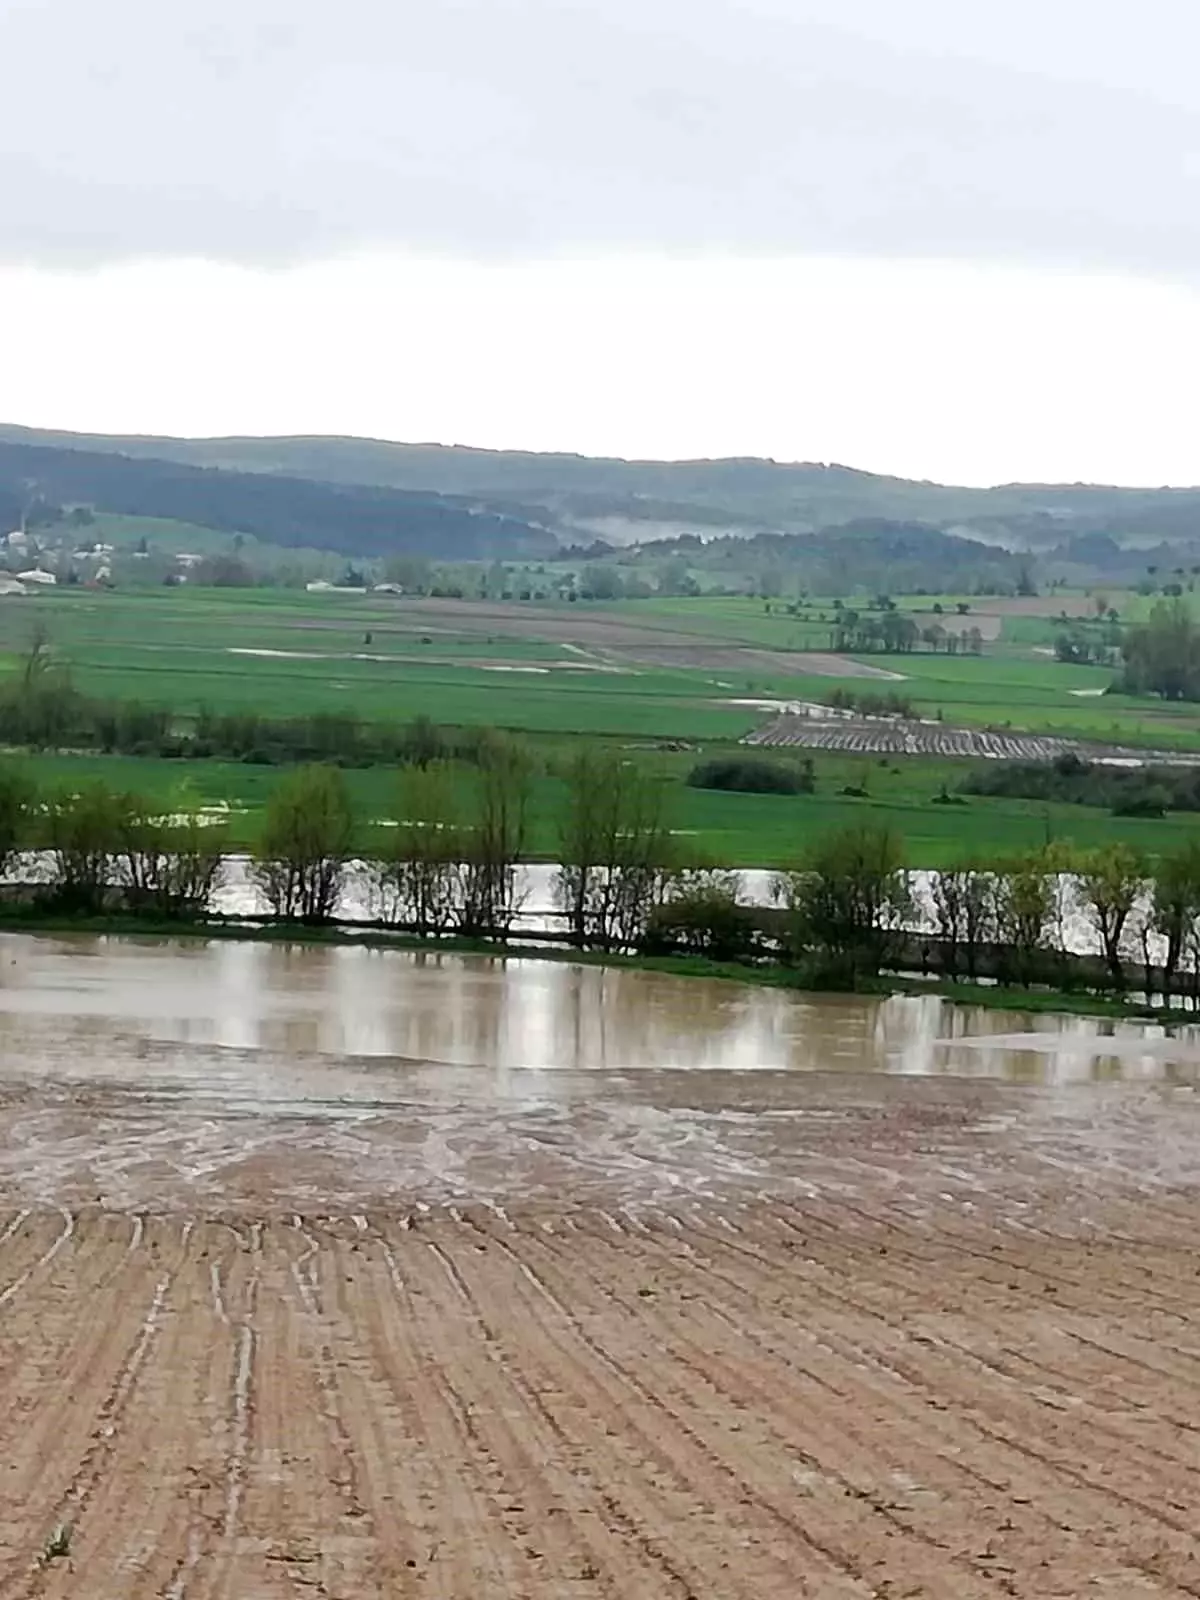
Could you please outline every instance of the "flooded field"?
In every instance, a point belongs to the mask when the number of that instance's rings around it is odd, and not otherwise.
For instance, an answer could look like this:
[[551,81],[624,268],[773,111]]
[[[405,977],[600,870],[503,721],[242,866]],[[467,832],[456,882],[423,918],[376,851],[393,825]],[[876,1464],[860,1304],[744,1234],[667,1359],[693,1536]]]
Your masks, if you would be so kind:
[[1200,1594],[1200,1453],[1196,1445],[1197,1034],[957,1009],[930,998],[866,1002],[551,963],[255,944],[7,937],[0,947],[0,1596],[272,1600],[309,1593],[335,1600],[641,1600],[864,1600]]

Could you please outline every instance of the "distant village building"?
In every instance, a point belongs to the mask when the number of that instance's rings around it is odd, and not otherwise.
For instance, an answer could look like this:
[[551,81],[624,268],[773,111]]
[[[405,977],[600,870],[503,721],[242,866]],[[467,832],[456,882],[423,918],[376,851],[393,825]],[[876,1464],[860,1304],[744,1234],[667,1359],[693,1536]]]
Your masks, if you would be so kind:
[[21,584],[34,584],[44,586],[53,586],[57,584],[56,576],[39,568],[35,568],[17,574]]
[[28,592],[16,578],[8,574],[0,574],[0,597],[19,595],[25,596]]
[[403,596],[404,590],[402,586],[396,583],[390,582],[381,582],[373,586],[373,593],[379,593]]

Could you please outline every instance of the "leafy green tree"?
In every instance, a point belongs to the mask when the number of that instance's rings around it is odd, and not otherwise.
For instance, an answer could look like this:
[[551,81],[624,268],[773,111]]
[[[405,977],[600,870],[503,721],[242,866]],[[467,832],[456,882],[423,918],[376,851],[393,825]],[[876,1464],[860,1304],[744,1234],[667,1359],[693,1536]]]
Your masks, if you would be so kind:
[[525,744],[504,735],[491,734],[480,743],[478,769],[474,779],[471,809],[461,834],[463,845],[459,888],[455,914],[462,933],[506,938],[520,907],[519,865],[527,842],[533,766]]
[[45,835],[50,855],[49,900],[56,908],[91,915],[104,909],[116,878],[122,832],[128,820],[129,802],[99,782],[91,782],[75,793],[59,793],[50,799],[45,810]]
[[13,764],[0,765],[0,878],[11,872],[23,847],[29,842],[36,795],[35,787],[24,770]]
[[335,912],[354,835],[354,817],[345,780],[338,768],[314,765],[296,769],[281,780],[270,795],[255,855],[254,875],[276,916],[316,924],[330,921]]
[[996,919],[998,939],[1003,946],[1010,977],[1026,987],[1043,974],[1056,910],[1056,871],[1043,852],[1021,858],[999,869],[996,874]]
[[867,825],[832,833],[813,847],[800,870],[783,875],[776,887],[789,911],[793,950],[815,955],[820,979],[853,987],[861,980],[876,976],[894,953],[898,938],[913,910],[902,838],[891,830]]
[[1147,621],[1126,631],[1123,647],[1125,665],[1120,687],[1126,692],[1134,694],[1154,694],[1173,701],[1200,699],[1200,630],[1186,601],[1178,596],[1155,604]]
[[425,714],[418,714],[405,731],[403,754],[405,759],[421,769],[444,757],[446,753],[446,741],[439,727]]
[[579,591],[582,598],[603,601],[608,601],[622,598],[625,590],[621,574],[614,566],[606,563],[591,563],[585,566],[580,576]]
[[753,954],[757,941],[757,927],[753,911],[741,902],[737,874],[719,869],[692,869],[678,873],[668,882],[665,897],[650,910],[647,920],[644,944],[647,950],[672,950],[720,961],[742,961]]
[[[1173,854],[1160,859],[1152,885],[1148,926],[1162,941],[1161,987],[1164,997],[1168,998],[1185,961],[1189,962],[1193,977],[1193,1001],[1200,981],[1200,966],[1196,963],[1200,954],[1200,842],[1192,841]],[[1144,961],[1149,969],[1149,940],[1144,942]]]

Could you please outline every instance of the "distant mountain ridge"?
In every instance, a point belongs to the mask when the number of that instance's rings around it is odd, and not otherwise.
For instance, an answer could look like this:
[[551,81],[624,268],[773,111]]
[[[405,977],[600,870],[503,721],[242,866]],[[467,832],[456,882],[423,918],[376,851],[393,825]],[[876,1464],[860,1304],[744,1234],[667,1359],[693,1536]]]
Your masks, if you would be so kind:
[[1107,534],[1121,544],[1200,539],[1200,488],[1152,489],[1076,484],[1009,484],[983,490],[891,477],[839,465],[779,462],[755,458],[657,462],[321,436],[189,439],[156,436],[76,434],[0,424],[0,440],[12,445],[114,454],[213,469],[442,496],[554,528],[562,540],[599,536],[618,544],[688,532],[807,532],[865,518],[921,521],[1013,548],[1050,548],[1076,533]]

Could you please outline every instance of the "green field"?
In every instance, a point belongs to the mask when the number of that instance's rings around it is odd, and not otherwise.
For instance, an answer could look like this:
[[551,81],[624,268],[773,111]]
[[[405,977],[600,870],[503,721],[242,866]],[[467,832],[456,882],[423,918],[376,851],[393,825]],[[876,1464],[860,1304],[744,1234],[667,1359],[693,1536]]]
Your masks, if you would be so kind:
[[[761,601],[732,598],[638,601],[569,607],[509,606],[499,628],[487,608],[462,607],[449,618],[432,603],[292,590],[158,590],[137,592],[64,591],[0,602],[0,658],[15,664],[35,621],[47,627],[57,654],[71,666],[78,684],[96,695],[168,705],[185,717],[203,708],[295,714],[350,710],[360,717],[404,721],[423,713],[446,725],[492,725],[539,733],[570,732],[697,740],[740,737],[763,718],[739,699],[821,700],[837,681],[808,671],[804,654],[792,654],[796,620],[764,614]],[[1112,679],[1108,669],[1062,665],[1002,636],[980,658],[920,652],[859,658],[861,666],[897,675],[899,682],[846,680],[846,686],[904,692],[924,715],[964,723],[1126,742],[1200,746],[1198,709],[1114,696],[1094,697]],[[827,651],[827,629],[800,642]],[[576,631],[583,643],[542,635]]]
[[[824,700],[833,689],[905,694],[925,716],[956,723],[1200,751],[1200,708],[1096,694],[1113,676],[1107,669],[1061,665],[1020,637],[1031,618],[1004,619],[982,658],[928,653],[862,657],[860,665],[899,675],[894,679],[816,674],[795,643],[828,651],[828,625],[766,611],[761,600],[714,596],[596,604],[456,605],[293,589],[96,591],[78,588],[0,601],[0,667],[15,672],[35,626],[42,627],[79,688],[92,695],[168,706],[182,723],[203,708],[291,717],[333,710],[400,724],[421,714],[446,727],[501,727],[528,734],[539,762],[533,842],[537,855],[552,857],[562,792],[557,773],[579,737],[607,742],[670,782],[671,824],[687,847],[716,862],[773,866],[795,858],[813,836],[857,818],[888,822],[906,835],[915,864],[934,866],[971,852],[1002,856],[1061,837],[1086,845],[1122,838],[1152,853],[1164,852],[1200,828],[1200,819],[1119,820],[1089,808],[982,799],[957,808],[934,803],[941,789],[957,789],[970,764],[920,758],[816,757],[817,794],[795,797],[716,794],[688,789],[682,780],[699,757],[727,748],[770,715],[741,700]],[[233,805],[235,840],[247,843],[276,770],[239,763],[42,756],[34,764],[46,783],[75,785],[89,772],[166,799],[184,782],[203,800]],[[363,817],[383,814],[394,777],[383,769],[347,774]],[[867,800],[841,796],[846,786],[867,788]]]
[[[918,760],[886,765],[872,758],[816,758],[817,793],[797,796],[738,795],[691,789],[684,781],[696,755],[647,753],[644,763],[665,781],[667,821],[682,855],[700,863],[774,868],[795,863],[813,840],[836,828],[867,821],[892,827],[906,838],[912,865],[931,868],[953,864],[969,857],[992,860],[1035,850],[1054,839],[1089,848],[1120,839],[1151,856],[1169,853],[1200,832],[1200,817],[1180,815],[1158,820],[1115,818],[1093,808],[971,797],[964,806],[947,806],[936,801],[944,786],[952,791],[970,769],[970,763]],[[231,845],[247,849],[256,837],[263,809],[280,769],[239,763],[96,756],[40,756],[27,758],[31,772],[45,789],[75,789],[92,778],[160,800],[168,810],[185,801],[230,807]],[[554,860],[558,853],[558,821],[566,791],[559,773],[571,746],[562,740],[534,747],[540,762],[534,783],[530,855]],[[397,778],[388,768],[372,768],[344,774],[362,823],[362,848],[369,849],[384,836],[375,824],[396,812]],[[839,791],[845,787],[867,788],[867,799],[847,798]]]

